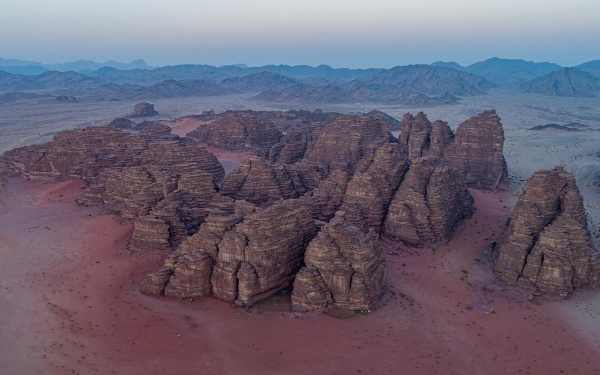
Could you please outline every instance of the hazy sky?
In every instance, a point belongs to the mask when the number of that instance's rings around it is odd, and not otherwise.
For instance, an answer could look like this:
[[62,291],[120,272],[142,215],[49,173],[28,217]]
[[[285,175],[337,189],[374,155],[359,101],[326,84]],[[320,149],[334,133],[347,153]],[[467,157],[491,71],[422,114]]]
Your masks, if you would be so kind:
[[279,64],[327,64],[337,67],[388,67],[413,63],[429,63],[439,60],[453,60],[465,65],[494,56],[539,61],[550,61],[569,66],[600,58],[600,0],[318,0],[105,0],[101,1],[77,0],[3,0],[0,9],[0,57],[34,60],[49,63],[72,61],[78,59],[130,61],[141,57],[151,65],[166,65],[186,63],[203,63],[217,65],[244,63],[250,65]]

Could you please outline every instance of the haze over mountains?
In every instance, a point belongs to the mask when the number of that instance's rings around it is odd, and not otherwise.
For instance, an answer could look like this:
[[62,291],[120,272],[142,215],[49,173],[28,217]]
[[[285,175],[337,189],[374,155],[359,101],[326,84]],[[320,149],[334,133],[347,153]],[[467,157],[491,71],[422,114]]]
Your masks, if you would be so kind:
[[553,63],[538,63],[521,60],[493,58],[467,66],[462,66],[454,62],[399,66],[389,69],[338,69],[325,65],[314,67],[307,66],[271,65],[250,68],[242,64],[216,67],[209,65],[180,65],[152,68],[140,59],[130,63],[81,61],[59,64],[46,64],[30,61],[0,58],[0,102],[40,98],[40,95],[65,95],[94,100],[148,99],[199,96],[215,96],[246,92],[257,92],[253,100],[287,103],[370,103],[414,105],[435,105],[456,103],[462,97],[486,94],[489,90],[497,88],[555,96],[593,97],[600,93],[600,60],[591,61],[574,68],[565,68]]

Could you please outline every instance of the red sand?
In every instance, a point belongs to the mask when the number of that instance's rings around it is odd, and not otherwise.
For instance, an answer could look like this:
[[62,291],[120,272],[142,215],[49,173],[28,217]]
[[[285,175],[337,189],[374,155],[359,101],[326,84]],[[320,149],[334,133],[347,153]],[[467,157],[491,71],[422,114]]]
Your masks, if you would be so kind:
[[[600,342],[596,332],[581,332],[592,315],[581,313],[575,305],[598,294],[583,292],[574,301],[530,303],[516,292],[483,293],[482,286],[495,278],[476,259],[481,248],[500,235],[500,227],[510,212],[498,201],[508,195],[474,192],[478,211],[449,245],[436,248],[410,249],[394,244],[388,250],[388,283],[395,294],[384,305],[367,316],[361,315],[345,320],[322,316],[293,319],[280,312],[250,313],[211,298],[190,302],[148,297],[140,294],[138,286],[146,273],[159,269],[165,256],[124,252],[133,226],[119,224],[112,217],[99,215],[99,209],[76,206],[74,199],[83,193],[80,182],[46,183],[10,179],[10,196],[2,198],[0,232],[0,374],[356,374],[591,374],[600,369]],[[493,308],[495,313],[483,314],[466,306],[473,301]]]
[[208,124],[213,121],[203,121],[197,120],[193,118],[188,117],[184,117],[173,121],[168,121],[162,122],[166,125],[171,127],[171,133],[178,135],[182,137],[186,136],[186,134],[196,129],[201,125]]

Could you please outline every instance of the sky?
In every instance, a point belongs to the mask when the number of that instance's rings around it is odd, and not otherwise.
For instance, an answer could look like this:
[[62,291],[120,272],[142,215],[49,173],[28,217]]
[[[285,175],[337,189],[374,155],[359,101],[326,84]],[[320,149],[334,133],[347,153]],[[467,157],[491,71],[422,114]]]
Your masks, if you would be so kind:
[[126,62],[141,58],[151,65],[158,66],[188,63],[218,65],[242,63],[252,66],[271,64],[312,65],[328,64],[334,67],[364,68],[371,67],[386,68],[398,65],[450,60],[466,65],[492,57],[521,58],[530,61],[551,61],[568,67],[600,58],[600,0],[292,0],[60,0],[2,0],[0,7],[0,57],[57,63],[82,59],[99,61],[114,60]]

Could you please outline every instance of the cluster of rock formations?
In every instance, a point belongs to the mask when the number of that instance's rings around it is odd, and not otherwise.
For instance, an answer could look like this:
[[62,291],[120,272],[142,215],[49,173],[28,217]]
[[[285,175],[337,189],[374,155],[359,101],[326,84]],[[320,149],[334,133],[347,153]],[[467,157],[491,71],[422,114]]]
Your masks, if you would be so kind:
[[154,104],[152,104],[145,102],[135,104],[134,111],[130,114],[126,116],[130,118],[137,117],[148,117],[158,115],[158,113],[154,108]]
[[503,154],[504,130],[495,110],[488,110],[471,118],[459,125],[455,135],[446,122],[436,121],[433,125],[422,112],[413,117],[410,113],[405,115],[401,124],[402,130],[399,142],[405,147],[408,157],[412,159],[423,156],[432,155],[440,159],[444,164],[456,168],[465,179],[469,187],[491,190],[495,189],[498,183],[504,180],[507,176],[507,167]]
[[147,277],[143,282],[141,288],[143,293],[177,298],[205,296],[212,294],[219,299],[232,302],[239,306],[251,305],[257,300],[265,298],[292,285],[295,276],[302,265],[305,249],[316,233],[316,227],[307,209],[301,206],[298,200],[285,200],[262,210],[241,201],[236,201],[234,214],[226,215],[220,212],[208,217],[198,232],[186,240],[167,260],[163,269]]
[[[378,243],[380,237],[418,247],[449,240],[475,209],[468,187],[492,190],[507,174],[502,150],[504,137],[500,119],[492,109],[461,123],[455,134],[444,121],[429,122],[424,114],[404,115],[399,140],[391,135],[386,115],[378,112],[371,116],[329,114],[318,111],[204,113],[197,118],[204,123],[188,137],[177,137],[165,122],[134,123],[126,119],[115,119],[113,125],[140,132],[135,134],[112,127],[93,127],[62,132],[47,144],[24,147],[5,153],[3,160],[14,173],[32,179],[82,179],[88,183],[82,204],[98,205],[135,225],[130,245],[136,249],[171,253],[162,269],[147,276],[141,286],[142,293],[183,299],[210,295],[246,307],[283,289],[292,289],[293,310],[299,312],[318,312],[333,308],[369,310],[377,305],[385,290],[385,255]],[[527,284],[537,291],[564,296],[581,285],[599,285],[597,253],[591,243],[581,201],[572,177],[562,171],[548,171],[535,174],[517,207],[506,241],[501,247],[495,270],[508,284]],[[227,177],[215,156],[196,144],[204,143],[228,149],[253,149],[257,151]],[[294,125],[284,126],[288,118]]]
[[600,286],[600,262],[597,251],[593,245],[587,224],[582,198],[576,185],[574,176],[557,167],[553,170],[542,170],[535,173],[526,185],[525,191],[519,198],[504,240],[500,245],[494,270],[505,283],[531,289],[534,295],[547,294],[564,298],[580,287],[587,286],[596,288]]

